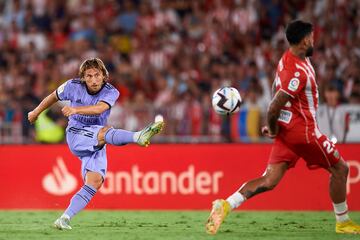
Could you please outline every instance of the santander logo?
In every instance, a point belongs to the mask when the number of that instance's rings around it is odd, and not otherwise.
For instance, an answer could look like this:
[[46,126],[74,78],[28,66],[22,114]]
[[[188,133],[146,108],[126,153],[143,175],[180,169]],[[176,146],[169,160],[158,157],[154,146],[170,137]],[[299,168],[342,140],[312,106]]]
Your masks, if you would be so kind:
[[74,175],[69,172],[64,162],[63,158],[59,157],[57,157],[55,166],[53,166],[52,172],[51,172],[44,176],[42,183],[43,188],[49,193],[58,196],[60,196],[68,194],[72,192],[76,189],[77,185],[77,180],[74,176]]
[[189,164],[187,168],[180,172],[175,172],[170,170],[166,171],[144,171],[137,165],[133,165],[130,171],[118,171],[116,172],[108,171],[105,184],[100,189],[100,193],[107,195],[115,194],[140,195],[180,194],[181,195],[205,195],[216,194],[219,192],[220,184],[220,180],[224,177],[224,173],[221,171],[209,172],[196,169],[195,165]]

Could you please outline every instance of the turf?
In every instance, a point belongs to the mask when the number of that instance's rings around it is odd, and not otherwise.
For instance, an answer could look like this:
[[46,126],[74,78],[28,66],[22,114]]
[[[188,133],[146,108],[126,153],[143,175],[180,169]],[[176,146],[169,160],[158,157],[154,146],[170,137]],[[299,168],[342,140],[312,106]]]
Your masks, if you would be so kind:
[[[60,212],[52,211],[0,211],[0,239],[77,239],[124,239],[128,240],[137,239],[191,239],[219,239],[223,240],[230,239],[333,239],[360,239],[360,236],[348,235],[339,235],[334,232],[334,218],[332,212],[256,212],[248,211],[244,212],[238,211],[231,213],[216,236],[210,236],[204,233],[204,224],[209,212],[201,211],[185,211],[179,212],[169,211],[85,211],[81,213],[72,220],[73,231],[61,231],[52,228],[52,222],[59,216]],[[360,223],[360,212],[352,212],[351,217]]]

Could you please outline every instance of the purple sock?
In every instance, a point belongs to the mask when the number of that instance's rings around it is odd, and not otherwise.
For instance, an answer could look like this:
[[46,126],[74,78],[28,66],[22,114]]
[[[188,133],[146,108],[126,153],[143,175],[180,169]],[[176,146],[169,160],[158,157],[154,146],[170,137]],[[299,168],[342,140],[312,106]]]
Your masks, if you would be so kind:
[[71,218],[83,209],[90,201],[97,191],[96,189],[89,185],[84,185],[72,198],[68,207],[65,211],[65,215],[66,214]]
[[134,142],[133,138],[134,132],[127,131],[122,129],[117,129],[111,128],[106,132],[105,137],[105,139],[106,143],[119,146]]

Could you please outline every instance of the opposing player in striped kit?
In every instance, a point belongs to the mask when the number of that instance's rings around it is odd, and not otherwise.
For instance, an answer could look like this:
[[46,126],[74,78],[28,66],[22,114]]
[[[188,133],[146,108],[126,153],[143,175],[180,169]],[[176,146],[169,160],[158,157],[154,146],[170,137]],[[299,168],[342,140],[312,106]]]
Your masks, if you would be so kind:
[[268,108],[267,115],[267,125],[262,130],[263,134],[270,138],[275,139],[265,173],[260,177],[244,183],[239,190],[225,200],[221,199],[213,201],[213,207],[206,225],[206,229],[209,234],[215,234],[219,228],[222,222],[232,209],[239,207],[243,202],[258,194],[275,188],[282,178],[287,170],[293,167],[300,158],[304,159],[309,169],[323,168],[330,173],[330,180],[329,191],[336,218],[335,232],[340,233],[360,233],[360,226],[351,221],[348,215],[348,209],[346,201],[346,184],[349,167],[339,153],[335,145],[324,135],[319,131],[315,116],[318,105],[318,88],[315,79],[315,72],[309,58],[313,51],[313,28],[311,23],[296,20],[287,25],[286,36],[290,46],[279,61],[273,86],[274,96]]
[[84,61],[81,65],[79,71],[79,78],[69,80],[63,84],[47,97],[32,111],[28,113],[28,119],[32,124],[38,119],[39,114],[59,100],[68,100],[71,102],[70,106],[63,107],[62,112],[69,120],[66,130],[66,139],[71,152],[79,158],[82,162],[81,169],[82,175],[85,183],[77,193],[72,198],[68,207],[62,215],[54,222],[54,226],[59,229],[71,229],[70,222],[71,218],[86,206],[102,185],[105,179],[107,168],[106,144],[118,145],[119,146],[131,143],[136,143],[142,146],[149,146],[151,138],[162,130],[164,124],[163,119],[161,119],[152,123],[139,132],[132,132],[120,129],[115,129],[106,125],[110,110],[119,96],[119,92],[111,84],[107,83],[109,75],[104,63],[99,58],[92,58]]

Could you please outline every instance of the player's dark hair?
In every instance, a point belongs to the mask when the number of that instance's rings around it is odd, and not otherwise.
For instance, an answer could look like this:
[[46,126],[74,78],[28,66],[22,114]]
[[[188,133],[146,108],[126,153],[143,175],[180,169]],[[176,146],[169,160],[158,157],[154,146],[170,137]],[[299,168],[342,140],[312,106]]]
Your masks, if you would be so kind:
[[98,58],[92,58],[84,61],[80,66],[79,71],[79,75],[82,80],[83,78],[86,70],[93,68],[99,69],[103,74],[106,81],[109,77],[109,74],[102,60]]
[[325,91],[331,91],[329,92],[335,91],[339,91],[335,83],[329,83],[325,85],[324,88]]
[[302,21],[300,20],[296,20],[289,23],[286,28],[286,38],[290,45],[294,45],[298,44],[308,35],[313,31],[313,26],[311,23]]

